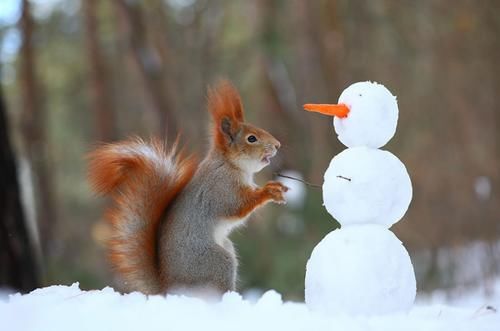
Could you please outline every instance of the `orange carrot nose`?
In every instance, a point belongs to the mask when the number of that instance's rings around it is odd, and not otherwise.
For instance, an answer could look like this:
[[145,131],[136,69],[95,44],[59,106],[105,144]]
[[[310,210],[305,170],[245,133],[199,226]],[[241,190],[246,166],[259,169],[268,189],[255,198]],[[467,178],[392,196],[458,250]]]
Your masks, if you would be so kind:
[[312,112],[317,112],[326,115],[332,116],[336,116],[340,118],[346,118],[350,110],[348,106],[344,104],[306,104],[303,106],[305,110]]

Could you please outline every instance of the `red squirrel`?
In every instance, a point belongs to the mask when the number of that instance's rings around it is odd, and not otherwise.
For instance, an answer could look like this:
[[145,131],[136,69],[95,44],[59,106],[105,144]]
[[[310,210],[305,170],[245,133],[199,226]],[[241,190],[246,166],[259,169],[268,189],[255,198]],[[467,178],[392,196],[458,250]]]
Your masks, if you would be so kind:
[[186,156],[182,151],[178,152],[178,140],[168,149],[164,143],[157,139],[146,142],[138,138],[116,143],[105,144],[89,154],[89,180],[94,191],[102,195],[109,195],[114,203],[105,213],[112,227],[112,237],[107,243],[111,264],[116,270],[127,290],[152,294],[205,290],[215,291],[219,293],[235,290],[238,264],[233,244],[228,236],[234,228],[244,223],[248,216],[259,207],[269,202],[285,203],[284,193],[289,189],[278,182],[269,182],[262,188],[253,183],[253,175],[268,165],[280,146],[279,141],[266,131],[245,122],[242,103],[238,91],[227,81],[222,81],[208,91],[208,109],[212,118],[211,130],[212,136],[211,149],[199,165],[194,156]]

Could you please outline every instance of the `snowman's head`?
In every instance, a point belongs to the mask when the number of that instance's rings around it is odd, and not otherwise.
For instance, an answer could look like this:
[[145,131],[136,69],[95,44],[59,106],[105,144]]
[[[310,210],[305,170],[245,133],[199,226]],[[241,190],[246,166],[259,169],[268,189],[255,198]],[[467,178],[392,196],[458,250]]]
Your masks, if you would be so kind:
[[309,111],[313,111],[332,116],[335,116],[334,121],[334,127],[340,141],[348,147],[366,146],[373,148],[379,148],[386,144],[393,136],[396,130],[398,115],[398,108],[396,99],[387,88],[380,84],[373,82],[358,82],[350,86],[342,92],[337,105],[321,104],[308,104],[303,107]]

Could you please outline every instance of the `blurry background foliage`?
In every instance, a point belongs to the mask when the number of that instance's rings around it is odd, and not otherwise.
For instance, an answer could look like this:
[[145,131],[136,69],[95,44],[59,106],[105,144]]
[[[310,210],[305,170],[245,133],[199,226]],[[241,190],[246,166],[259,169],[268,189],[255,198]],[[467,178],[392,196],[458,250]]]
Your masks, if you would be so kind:
[[[114,283],[106,263],[102,243],[107,234],[101,216],[105,201],[93,197],[85,180],[85,155],[98,141],[110,141],[134,135],[171,137],[180,131],[189,149],[203,154],[207,148],[206,86],[219,77],[229,77],[241,92],[248,121],[271,131],[282,143],[282,149],[272,165],[258,176],[259,184],[271,178],[275,171],[293,170],[308,181],[319,184],[331,158],[345,147],[337,141],[330,118],[303,112],[300,105],[307,102],[335,102],[344,88],[356,81],[372,80],[385,84],[398,98],[400,116],[396,135],[386,147],[405,163],[413,181],[414,197],[406,217],[393,228],[413,256],[420,291],[482,284],[487,292],[489,280],[499,274],[500,196],[500,41],[500,1],[318,0],[259,0],[253,1],[209,0],[2,0],[0,6],[0,40],[1,82],[8,105],[12,137],[16,147],[26,212],[32,235],[38,248],[45,284],[69,284],[78,280],[83,288],[97,288]],[[315,244],[338,225],[323,208],[320,189],[298,185],[298,198],[287,206],[268,206],[253,217],[248,226],[234,234],[241,260],[240,290],[276,288],[288,299],[302,300],[305,264]]]

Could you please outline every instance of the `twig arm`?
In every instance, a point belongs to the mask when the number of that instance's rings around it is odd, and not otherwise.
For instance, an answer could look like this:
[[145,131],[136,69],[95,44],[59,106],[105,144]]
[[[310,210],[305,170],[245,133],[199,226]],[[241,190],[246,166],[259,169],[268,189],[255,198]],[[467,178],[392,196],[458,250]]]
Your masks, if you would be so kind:
[[311,187],[320,189],[322,188],[321,185],[314,184],[303,180],[301,179],[289,176],[278,173],[274,173],[275,176],[285,178],[290,179],[301,182],[306,185],[310,186]]

